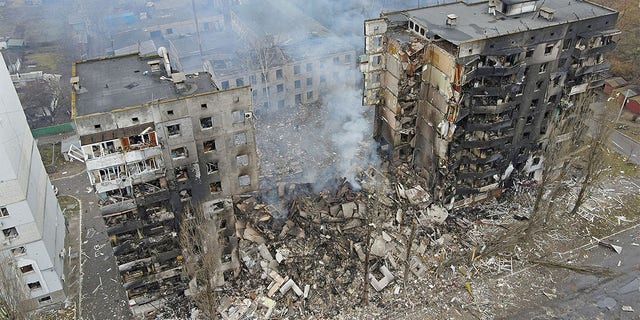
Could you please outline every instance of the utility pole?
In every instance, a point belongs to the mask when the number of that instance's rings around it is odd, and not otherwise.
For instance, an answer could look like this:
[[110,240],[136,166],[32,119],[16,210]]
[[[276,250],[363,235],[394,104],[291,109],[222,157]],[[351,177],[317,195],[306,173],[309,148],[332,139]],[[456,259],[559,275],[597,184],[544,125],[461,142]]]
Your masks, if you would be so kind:
[[204,56],[203,55],[202,45],[201,40],[197,15],[196,9],[195,0],[192,0],[192,7],[195,23],[197,38],[199,49],[200,57]]

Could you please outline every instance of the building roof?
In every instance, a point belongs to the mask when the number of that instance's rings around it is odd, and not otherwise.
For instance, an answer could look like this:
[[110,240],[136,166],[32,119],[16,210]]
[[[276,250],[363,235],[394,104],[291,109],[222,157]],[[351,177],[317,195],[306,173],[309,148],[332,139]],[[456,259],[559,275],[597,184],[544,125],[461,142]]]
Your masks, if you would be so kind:
[[[488,2],[470,3],[458,2],[387,13],[382,14],[392,21],[405,21],[410,19],[425,28],[430,35],[437,35],[455,44],[514,33],[533,29],[537,29],[565,23],[569,21],[577,21],[607,15],[612,15],[618,13],[613,10],[587,1],[565,0],[555,0],[551,2],[547,1],[544,5],[556,11],[551,21],[537,16],[538,12],[524,13],[511,18],[498,13],[494,15],[488,13]],[[457,18],[457,24],[453,26],[446,25],[446,21],[449,14],[455,14]],[[541,6],[541,1],[537,1],[537,7]]]
[[122,108],[143,105],[152,102],[174,99],[195,94],[216,91],[217,89],[213,83],[209,74],[204,72],[196,75],[187,75],[185,82],[187,90],[179,92],[172,81],[162,77],[158,74],[150,74],[148,62],[158,58],[157,55],[151,58],[144,58],[135,53],[123,56],[81,61],[76,63],[74,77],[78,77],[79,81],[75,91],[75,102],[73,106],[73,116],[82,116],[96,113],[109,112]]
[[627,84],[627,82],[624,78],[620,77],[613,77],[608,79],[607,80],[606,78],[605,83],[609,85],[613,88],[617,88],[623,86]]

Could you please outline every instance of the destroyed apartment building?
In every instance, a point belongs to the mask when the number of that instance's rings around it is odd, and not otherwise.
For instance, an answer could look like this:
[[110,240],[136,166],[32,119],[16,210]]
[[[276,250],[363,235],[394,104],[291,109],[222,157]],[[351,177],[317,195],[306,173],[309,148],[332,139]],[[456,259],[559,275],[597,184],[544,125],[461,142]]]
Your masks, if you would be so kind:
[[457,207],[467,205],[500,194],[505,186],[517,175],[523,179],[540,179],[543,161],[542,152],[558,119],[570,119],[576,129],[586,107],[580,101],[592,94],[592,89],[602,86],[610,64],[603,56],[616,47],[612,38],[620,32],[615,28],[618,12],[588,1],[562,0],[547,2],[524,0],[493,0],[481,2],[464,1],[381,14],[380,18],[365,21],[365,54],[361,57],[360,66],[365,78],[363,104],[376,106],[375,135],[395,161],[409,162],[427,179],[428,189],[435,201]]
[[85,162],[89,179],[99,199],[99,206],[106,224],[123,282],[135,315],[154,311],[154,306],[148,302],[158,301],[172,295],[182,295],[187,286],[181,271],[182,257],[177,233],[182,211],[205,202],[220,202],[232,195],[257,190],[258,177],[253,120],[251,92],[248,86],[219,91],[208,73],[187,74],[172,70],[166,50],[160,47],[158,55],[142,56],[133,54],[75,62],[72,68],[72,115],[81,144],[80,148],[72,146],[68,154],[76,160]]

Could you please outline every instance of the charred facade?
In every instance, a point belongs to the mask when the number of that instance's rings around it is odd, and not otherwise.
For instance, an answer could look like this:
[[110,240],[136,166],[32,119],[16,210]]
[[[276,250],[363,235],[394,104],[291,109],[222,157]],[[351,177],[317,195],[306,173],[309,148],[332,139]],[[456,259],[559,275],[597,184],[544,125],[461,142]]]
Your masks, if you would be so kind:
[[156,311],[151,304],[155,301],[166,301],[182,295],[187,287],[187,280],[182,273],[182,258],[178,232],[182,211],[205,202],[222,201],[233,195],[256,191],[258,184],[257,159],[254,134],[251,91],[248,86],[219,91],[208,73],[188,74],[172,71],[165,51],[160,50],[160,55],[142,56],[134,54],[78,62],[73,65],[72,115],[82,145],[69,151],[70,156],[85,163],[90,181],[95,190],[124,284],[134,313],[144,315]]
[[383,147],[395,161],[409,161],[427,180],[435,201],[456,206],[463,206],[499,194],[515,175],[529,179],[539,179],[543,161],[541,151],[557,121],[570,121],[572,130],[568,136],[579,134],[583,115],[588,106],[579,104],[594,88],[602,86],[609,65],[603,55],[615,48],[614,36],[620,32],[614,28],[618,12],[586,1],[561,0],[548,3],[522,0],[492,1],[487,2],[460,2],[381,14],[381,18],[365,21],[365,55],[361,56],[361,70],[365,76],[363,104],[376,106],[375,136],[383,143]]

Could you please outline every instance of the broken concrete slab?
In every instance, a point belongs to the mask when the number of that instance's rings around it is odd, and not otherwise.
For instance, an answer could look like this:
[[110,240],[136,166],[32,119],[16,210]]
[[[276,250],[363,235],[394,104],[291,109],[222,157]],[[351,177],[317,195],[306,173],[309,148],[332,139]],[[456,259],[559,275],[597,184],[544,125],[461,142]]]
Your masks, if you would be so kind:
[[303,292],[299,287],[292,279],[287,279],[282,285],[279,290],[281,294],[285,294],[291,289],[293,290],[295,294],[299,296],[303,296]]
[[353,202],[349,202],[347,203],[343,203],[341,207],[342,209],[343,214],[345,218],[350,218],[354,217],[355,211],[356,213],[357,208],[356,204]]
[[379,257],[383,257],[386,256],[387,252],[387,242],[381,237],[377,237],[379,238],[376,238],[371,246],[370,251],[371,254]]
[[617,304],[617,301],[614,299],[610,297],[605,297],[605,298],[599,301],[598,300],[597,306],[602,309],[604,309],[613,310]]
[[636,279],[628,283],[619,289],[618,290],[619,293],[624,295],[627,294],[634,292],[636,293],[640,292],[640,278],[636,278]]
[[382,266],[378,269],[383,275],[383,277],[379,280],[374,277],[371,273],[368,274],[369,280],[374,289],[379,292],[383,290],[390,282],[394,280],[395,277],[393,275],[387,268],[386,266]]
[[446,209],[438,205],[433,204],[428,209],[427,207],[426,219],[431,223],[437,224],[441,224],[444,223],[448,216],[448,213]]

